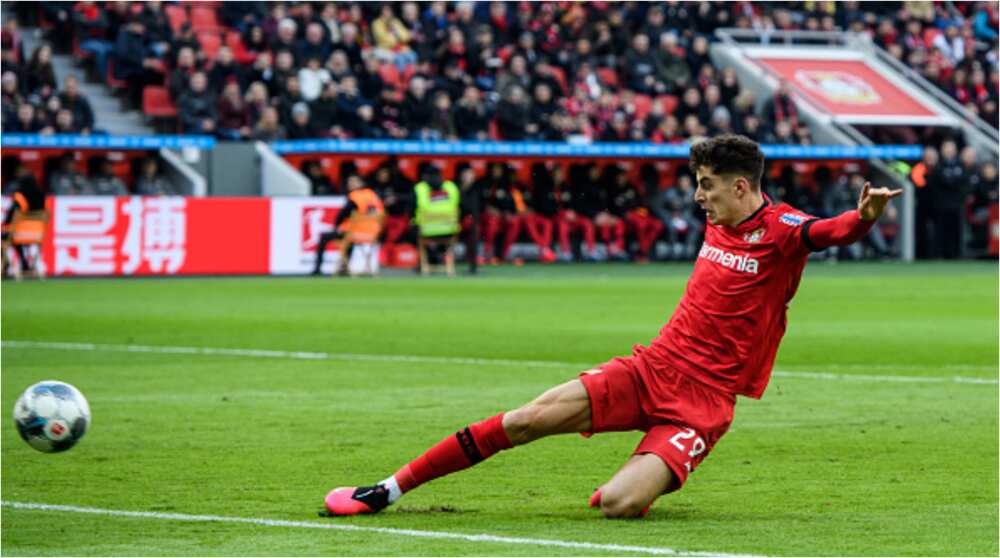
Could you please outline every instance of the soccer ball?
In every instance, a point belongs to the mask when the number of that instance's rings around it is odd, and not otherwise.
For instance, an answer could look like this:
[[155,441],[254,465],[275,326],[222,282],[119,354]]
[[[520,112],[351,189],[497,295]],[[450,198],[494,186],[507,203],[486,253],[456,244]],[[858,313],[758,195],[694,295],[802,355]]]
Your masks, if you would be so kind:
[[57,381],[43,381],[30,386],[19,398],[14,409],[14,417],[19,434],[30,446],[39,451],[49,453],[66,451],[75,445],[87,432],[91,420],[89,405],[81,392],[71,385]]

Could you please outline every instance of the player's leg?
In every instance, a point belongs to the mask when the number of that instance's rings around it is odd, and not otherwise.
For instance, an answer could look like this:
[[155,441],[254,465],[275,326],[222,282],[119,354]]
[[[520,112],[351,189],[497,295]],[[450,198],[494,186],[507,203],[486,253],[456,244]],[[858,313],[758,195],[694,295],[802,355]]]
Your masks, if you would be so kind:
[[392,476],[373,486],[335,489],[326,497],[326,507],[334,515],[348,515],[377,512],[399,499],[404,493],[432,480],[470,467],[503,450],[551,435],[565,433],[588,432],[591,427],[590,401],[587,390],[578,378],[547,391],[529,403],[507,413],[502,413],[470,425],[446,437],[415,459],[401,468]]
[[600,507],[602,513],[609,518],[632,518],[644,516],[652,502],[667,490],[675,480],[673,473],[660,457],[651,452],[638,455],[633,455],[609,481],[598,489],[591,500],[591,507]]

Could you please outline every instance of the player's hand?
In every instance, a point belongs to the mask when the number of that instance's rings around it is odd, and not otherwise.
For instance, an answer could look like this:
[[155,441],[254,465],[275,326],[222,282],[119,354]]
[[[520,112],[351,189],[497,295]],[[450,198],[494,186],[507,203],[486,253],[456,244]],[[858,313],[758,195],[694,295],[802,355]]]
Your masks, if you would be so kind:
[[858,210],[862,220],[867,221],[875,221],[881,216],[890,199],[900,196],[904,191],[900,189],[892,190],[888,188],[872,188],[870,182],[865,182],[864,186],[859,198],[858,206]]

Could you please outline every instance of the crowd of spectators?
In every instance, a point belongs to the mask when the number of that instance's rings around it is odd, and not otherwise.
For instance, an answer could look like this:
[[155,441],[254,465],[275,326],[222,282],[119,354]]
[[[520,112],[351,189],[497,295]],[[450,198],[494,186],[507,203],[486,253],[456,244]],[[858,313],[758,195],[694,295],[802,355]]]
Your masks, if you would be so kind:
[[[714,30],[722,26],[766,30],[849,30],[865,34],[992,124],[997,125],[997,4],[993,2],[667,2],[663,3],[459,2],[214,2],[221,29],[194,29],[190,21],[172,25],[167,9],[190,11],[192,3],[145,2],[49,2],[41,4],[54,47],[89,54],[97,76],[123,80],[132,106],[139,106],[145,85],[167,85],[180,117],[180,132],[214,134],[227,139],[293,139],[306,137],[681,142],[732,130],[769,143],[809,144],[811,137],[786,89],[762,102],[740,88],[733,70],[716,68],[707,55]],[[18,128],[89,130],[94,124],[82,108],[73,106],[61,127],[49,101],[56,89],[48,45],[39,48],[28,61],[19,60],[16,23],[4,31],[4,81],[15,79],[22,98],[9,104],[5,88],[4,112],[15,116],[26,97],[36,110]],[[239,39],[206,49],[205,34],[223,37],[237,31]]]
[[91,157],[81,167],[74,152],[68,152],[48,161],[42,178],[43,188],[35,175],[15,156],[4,156],[3,161],[3,172],[4,176],[3,191],[5,196],[25,186],[24,181],[33,182],[32,187],[51,195],[66,196],[111,196],[140,195],[147,196],[182,195],[180,188],[163,173],[159,160],[155,155],[134,160],[131,189],[115,170],[113,162],[106,156]]

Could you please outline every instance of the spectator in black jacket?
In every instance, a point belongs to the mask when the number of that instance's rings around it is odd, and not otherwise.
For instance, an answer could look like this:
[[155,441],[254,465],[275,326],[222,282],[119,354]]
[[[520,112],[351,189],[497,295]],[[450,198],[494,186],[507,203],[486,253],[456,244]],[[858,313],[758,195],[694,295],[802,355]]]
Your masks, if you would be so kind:
[[194,50],[191,47],[185,46],[178,51],[174,69],[170,72],[168,80],[168,88],[171,98],[176,102],[188,89],[191,76],[194,72],[199,70]]
[[45,123],[37,117],[35,107],[29,103],[25,102],[18,106],[15,120],[5,120],[3,124],[3,131],[13,133],[40,133],[45,127]]
[[635,35],[632,41],[632,48],[625,54],[623,64],[624,85],[630,89],[645,94],[655,94],[657,82],[656,77],[657,69],[656,60],[649,48],[649,38],[644,34],[640,33]]
[[422,76],[415,76],[410,80],[409,89],[404,98],[401,109],[401,126],[406,129],[408,137],[415,139],[427,139],[432,113],[432,106],[430,97],[427,92],[426,81]]
[[315,138],[319,136],[319,132],[314,126],[310,117],[310,111],[308,105],[304,102],[298,102],[291,108],[291,120],[287,129],[287,134],[289,139],[304,139]]
[[64,90],[59,96],[63,108],[69,110],[73,113],[75,125],[84,133],[89,133],[94,128],[94,115],[89,102],[79,91],[79,80],[76,76],[70,75],[64,81]]
[[527,101],[523,90],[520,86],[512,85],[508,89],[503,99],[498,105],[496,114],[497,130],[501,139],[509,141],[518,141],[526,139],[530,120]]
[[989,241],[990,209],[1000,203],[1000,195],[997,188],[997,165],[992,162],[987,162],[980,167],[978,171],[970,176],[969,185],[971,189],[968,209],[971,237],[969,245],[977,256],[983,257],[986,253]]
[[323,61],[328,59],[332,51],[332,46],[324,31],[323,24],[316,22],[311,22],[306,26],[305,37],[297,43],[296,57],[300,64],[312,58],[317,58]]
[[583,254],[585,259],[595,259],[596,235],[592,218],[596,213],[594,195],[586,181],[588,176],[587,165],[575,164],[570,167],[568,179],[564,179],[565,174],[562,167],[556,167],[554,178],[558,194],[559,208],[556,225],[560,249],[558,256],[561,261],[572,261],[573,253],[570,241],[571,234],[580,232],[585,243],[585,250]]
[[524,226],[540,250],[539,260],[544,263],[549,263],[556,260],[556,256],[551,248],[558,206],[554,180],[551,173],[545,163],[538,162],[532,165],[532,181],[531,188],[526,188],[522,193],[526,210],[522,214]]
[[968,190],[968,178],[958,157],[957,146],[954,140],[949,139],[942,143],[940,151],[940,161],[927,175],[926,189],[930,212],[928,216],[933,228],[933,245],[931,258],[957,259],[961,254],[962,210]]
[[215,104],[215,97],[212,92],[208,90],[208,81],[204,72],[199,71],[192,74],[189,84],[189,90],[183,94],[177,104],[179,117],[183,132],[193,134],[215,134],[217,115]]
[[219,49],[215,60],[209,73],[209,82],[212,92],[217,95],[221,93],[227,82],[234,78],[239,85],[241,90],[245,87],[243,69],[235,60],[231,49],[227,46],[223,44]]
[[141,107],[142,89],[147,85],[153,84],[162,79],[162,75],[158,71],[159,65],[157,59],[147,49],[146,29],[141,19],[136,18],[120,29],[116,42],[114,54],[115,58],[115,74],[117,78],[123,80],[127,83],[128,97],[132,107]]
[[487,109],[481,98],[480,91],[474,86],[467,86],[464,90],[462,96],[455,106],[455,118],[456,132],[461,139],[466,140],[484,141],[488,139],[488,127],[489,121]]
[[313,159],[302,162],[302,171],[309,179],[311,183],[311,196],[332,196],[338,193],[329,177],[324,173],[320,161]]
[[51,59],[52,47],[47,44],[43,44],[36,48],[24,71],[25,86],[27,94],[37,94],[43,99],[47,99],[56,89],[56,79]]

